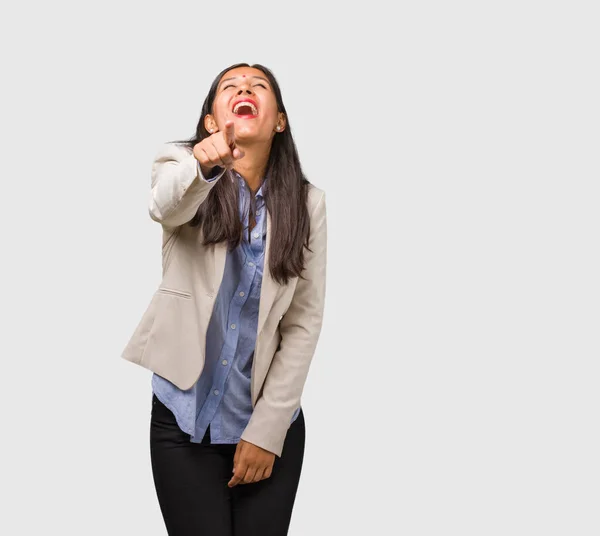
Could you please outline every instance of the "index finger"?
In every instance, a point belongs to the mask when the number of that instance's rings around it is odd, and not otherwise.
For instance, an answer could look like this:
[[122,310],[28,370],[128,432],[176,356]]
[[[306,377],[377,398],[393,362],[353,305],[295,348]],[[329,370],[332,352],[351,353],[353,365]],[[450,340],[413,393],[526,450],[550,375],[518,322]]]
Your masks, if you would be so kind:
[[235,145],[235,143],[234,122],[232,120],[228,120],[225,125],[225,131],[224,131],[226,143],[231,147]]

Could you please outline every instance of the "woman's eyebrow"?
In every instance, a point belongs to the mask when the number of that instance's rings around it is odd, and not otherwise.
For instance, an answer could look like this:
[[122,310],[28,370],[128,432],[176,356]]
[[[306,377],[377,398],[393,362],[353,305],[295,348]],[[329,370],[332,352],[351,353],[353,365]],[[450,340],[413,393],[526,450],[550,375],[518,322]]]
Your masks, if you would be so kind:
[[[241,77],[231,77],[220,81],[222,82],[218,85],[220,86],[224,83],[230,81],[239,79]],[[260,76],[254,75],[249,78],[264,80],[268,85],[269,81],[265,78]]]

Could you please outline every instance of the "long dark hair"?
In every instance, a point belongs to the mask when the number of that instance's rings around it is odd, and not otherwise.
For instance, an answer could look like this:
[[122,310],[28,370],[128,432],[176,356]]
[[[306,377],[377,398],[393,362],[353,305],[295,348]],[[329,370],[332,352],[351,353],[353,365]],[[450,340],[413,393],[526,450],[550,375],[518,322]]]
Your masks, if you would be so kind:
[[[223,75],[234,68],[243,67],[255,68],[263,72],[274,91],[279,112],[285,113],[286,128],[274,136],[271,147],[265,175],[269,180],[263,183],[263,194],[267,209],[271,217],[269,267],[272,278],[280,284],[286,285],[291,277],[300,277],[304,266],[304,247],[308,247],[310,231],[310,222],[307,205],[307,199],[309,183],[302,171],[288,116],[282,98],[280,88],[272,72],[264,66],[257,64],[238,63],[224,69],[214,80],[203,105],[195,136],[189,139],[172,142],[185,145],[191,150],[199,142],[210,135],[204,125],[205,115],[211,114],[218,85]],[[231,179],[230,172],[226,171],[224,176],[214,186],[192,220],[188,223],[192,226],[201,226],[204,245],[227,241],[230,249],[237,247],[242,239],[243,226],[239,216],[238,199],[238,182]]]

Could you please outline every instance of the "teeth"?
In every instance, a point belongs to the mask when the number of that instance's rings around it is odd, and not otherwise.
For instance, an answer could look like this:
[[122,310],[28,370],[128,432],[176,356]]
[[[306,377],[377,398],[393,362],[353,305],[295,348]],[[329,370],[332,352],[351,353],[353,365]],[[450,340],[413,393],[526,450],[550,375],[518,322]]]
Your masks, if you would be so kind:
[[237,103],[232,112],[237,114],[237,112],[241,106],[250,106],[252,110],[252,115],[257,115],[258,113],[256,106],[252,103],[247,101],[244,101]]

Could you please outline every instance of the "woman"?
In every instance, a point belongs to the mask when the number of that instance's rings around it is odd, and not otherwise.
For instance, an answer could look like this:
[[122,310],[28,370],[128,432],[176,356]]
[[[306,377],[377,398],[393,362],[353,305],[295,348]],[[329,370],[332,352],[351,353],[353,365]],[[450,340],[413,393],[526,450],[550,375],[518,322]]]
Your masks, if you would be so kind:
[[278,83],[269,69],[260,65],[236,64],[218,74],[204,103],[195,136],[189,140],[165,143],[153,161],[149,211],[152,219],[162,224],[163,279],[121,357],[152,371],[151,458],[155,487],[169,535],[278,536],[287,534],[303,461],[305,432],[300,399],[322,325],[325,294],[327,235],[325,193],[304,178]]

